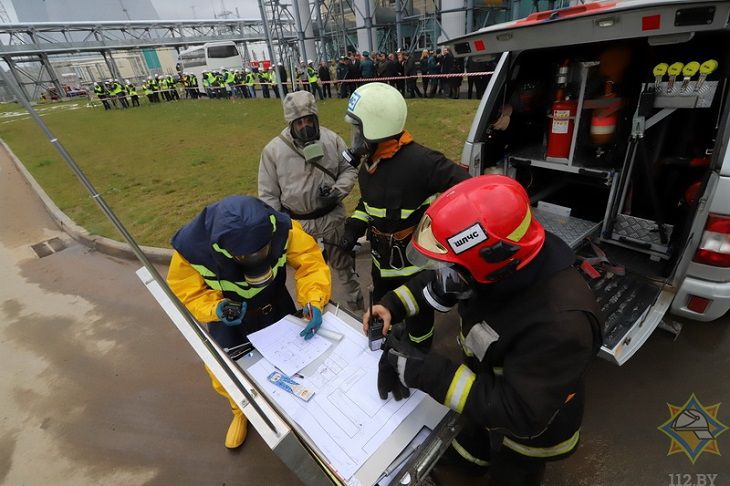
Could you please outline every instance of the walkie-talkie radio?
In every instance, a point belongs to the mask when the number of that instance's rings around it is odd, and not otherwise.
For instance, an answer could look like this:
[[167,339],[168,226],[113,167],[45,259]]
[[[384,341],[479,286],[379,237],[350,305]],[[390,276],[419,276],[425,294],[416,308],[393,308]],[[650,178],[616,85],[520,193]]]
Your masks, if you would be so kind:
[[376,351],[382,349],[383,343],[384,345],[385,336],[383,336],[383,331],[384,323],[382,319],[373,314],[373,292],[371,288],[369,296],[370,301],[369,306],[370,313],[368,333],[369,347],[371,351]]

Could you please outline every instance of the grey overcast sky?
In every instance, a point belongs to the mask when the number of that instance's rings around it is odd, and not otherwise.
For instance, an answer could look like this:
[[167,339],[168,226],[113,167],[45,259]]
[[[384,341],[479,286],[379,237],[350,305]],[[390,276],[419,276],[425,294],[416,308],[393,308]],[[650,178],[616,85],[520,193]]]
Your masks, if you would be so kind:
[[[210,19],[221,16],[225,11],[230,12],[232,17],[239,15],[243,18],[251,18],[260,19],[258,0],[151,0],[159,14],[161,19]],[[12,1],[1,1],[5,7],[12,22],[17,21]],[[127,2],[132,2],[136,0],[120,0],[121,5]],[[87,0],[91,3],[95,0]]]
[[214,18],[214,14],[220,16],[222,12],[227,11],[231,12],[233,17],[237,16],[237,9],[241,18],[260,18],[258,4],[257,0],[152,0],[153,5],[156,7],[161,19],[190,19],[194,18],[203,19],[207,19]]

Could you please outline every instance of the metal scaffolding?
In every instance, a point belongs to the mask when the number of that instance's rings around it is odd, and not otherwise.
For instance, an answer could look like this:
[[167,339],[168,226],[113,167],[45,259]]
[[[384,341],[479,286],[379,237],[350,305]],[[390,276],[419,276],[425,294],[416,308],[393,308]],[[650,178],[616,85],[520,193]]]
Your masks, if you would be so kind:
[[293,74],[299,62],[309,59],[318,61],[335,59],[352,51],[370,51],[393,52],[399,48],[412,52],[420,48],[434,49],[438,42],[450,38],[443,24],[446,16],[457,12],[465,15],[456,35],[470,32],[495,22],[504,21],[524,15],[526,9],[562,7],[580,0],[543,0],[528,2],[517,0],[285,0],[260,0],[262,14],[266,16],[271,36],[269,42],[263,19],[235,19],[164,21],[122,21],[16,24],[0,24],[0,57],[8,66],[15,79],[29,98],[34,100],[48,85],[63,95],[62,85],[48,56],[96,53],[102,56],[112,77],[122,78],[113,53],[159,48],[179,49],[210,42],[230,40],[238,44],[246,62],[250,60],[249,42],[267,42],[273,62],[283,62]]
[[[442,10],[441,0],[422,0],[420,11],[414,8],[413,0],[380,0],[376,3],[371,0],[309,0],[309,15],[298,14],[301,9],[293,8],[296,3],[287,5],[278,0],[265,0],[267,16],[275,22],[285,18],[294,22],[297,32],[296,45],[290,46],[297,59],[305,59],[304,53],[311,58],[315,55],[304,48],[307,40],[316,42],[316,57],[320,60],[334,59],[351,51],[393,51],[400,49],[412,51],[420,47],[434,48],[438,38],[443,31],[440,21],[441,14],[459,10],[467,12],[466,33],[487,23],[491,17],[496,18],[494,11],[506,13],[502,16],[507,20],[510,14],[511,2],[489,2],[489,6],[475,7],[474,0],[464,0],[463,7],[453,10]],[[313,26],[312,35],[306,35],[309,25]],[[394,12],[394,16],[383,12]]]
[[[243,46],[242,52],[247,52],[247,43],[266,41],[262,20],[227,19],[215,20],[160,21],[134,21],[0,24],[0,57],[8,66],[15,79],[29,99],[37,99],[40,92],[50,85],[62,94],[62,86],[48,56],[67,55],[94,52],[102,55],[112,76],[119,77],[119,69],[114,60],[113,52],[136,51],[148,48],[170,48],[179,49],[204,43],[229,40]],[[297,35],[292,21],[276,27],[281,39],[286,42]]]
[[[400,48],[411,52],[419,48],[435,48],[439,40],[449,39],[449,34],[442,24],[444,15],[464,12],[463,32],[457,34],[465,34],[497,22],[506,21],[524,16],[535,10],[561,8],[584,0],[534,0],[527,2],[516,0],[461,0],[457,6],[444,7],[445,0],[308,0],[308,15],[295,6],[303,0],[288,0],[293,3],[286,4],[279,0],[263,0],[267,14],[274,23],[286,20],[293,22],[296,28],[296,38],[288,42],[288,54],[281,59],[302,60],[316,56],[318,60],[330,60],[346,54],[350,51],[378,51],[393,52]],[[314,52],[305,46],[309,40],[315,44]]]

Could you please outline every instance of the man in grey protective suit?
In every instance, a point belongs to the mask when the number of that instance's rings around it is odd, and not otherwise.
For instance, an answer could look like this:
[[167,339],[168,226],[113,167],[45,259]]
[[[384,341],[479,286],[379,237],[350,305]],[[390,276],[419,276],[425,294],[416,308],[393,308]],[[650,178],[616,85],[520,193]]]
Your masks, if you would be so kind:
[[262,152],[259,166],[258,189],[260,199],[274,208],[286,213],[300,222],[305,230],[323,245],[327,261],[337,275],[347,293],[347,305],[353,310],[363,310],[363,297],[355,273],[353,254],[342,250],[338,245],[344,234],[344,223],[347,216],[342,200],[350,193],[357,178],[357,170],[347,162],[340,155],[347,147],[342,138],[332,131],[319,125],[316,99],[309,91],[297,91],[288,94],[284,101],[284,117],[288,126],[265,146]]

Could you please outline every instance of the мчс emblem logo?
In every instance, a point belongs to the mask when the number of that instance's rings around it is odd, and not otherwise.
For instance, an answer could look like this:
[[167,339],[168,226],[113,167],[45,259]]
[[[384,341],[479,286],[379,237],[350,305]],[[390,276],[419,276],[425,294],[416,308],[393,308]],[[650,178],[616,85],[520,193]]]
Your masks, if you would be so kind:
[[718,418],[720,403],[708,406],[703,406],[693,393],[684,405],[678,406],[667,403],[670,414],[669,419],[657,428],[671,439],[670,447],[667,455],[684,452],[693,464],[703,452],[721,455],[717,441],[718,436],[728,429]]

